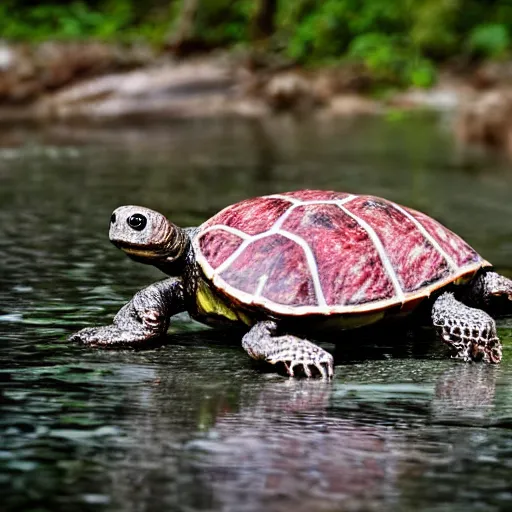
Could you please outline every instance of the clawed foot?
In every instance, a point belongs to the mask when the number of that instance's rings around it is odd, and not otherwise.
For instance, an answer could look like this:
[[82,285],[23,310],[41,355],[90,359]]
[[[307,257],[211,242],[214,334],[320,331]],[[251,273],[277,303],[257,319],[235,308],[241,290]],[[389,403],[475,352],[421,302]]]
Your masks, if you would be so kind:
[[325,361],[312,362],[310,361],[302,361],[294,360],[296,361],[287,362],[283,361],[285,367],[287,372],[290,377],[295,377],[294,368],[298,366],[302,366],[304,372],[307,378],[313,377],[313,374],[310,368],[311,365],[316,368],[319,372],[323,379],[331,379],[334,374],[333,364],[332,360],[327,360],[327,357]]
[[489,363],[499,363],[502,358],[502,351],[501,344],[492,325],[488,330],[484,328],[481,332],[475,330],[472,332],[468,329],[461,329],[457,327],[450,329],[445,328],[439,331],[444,342],[452,348],[455,352],[452,358],[461,360],[466,362],[475,361],[481,361]]
[[130,346],[145,340],[146,339],[141,332],[133,332],[121,330],[112,325],[98,328],[85,328],[70,336],[69,341],[93,347],[102,347],[106,348],[124,346]]
[[277,324],[273,321],[262,321],[255,325],[242,339],[242,346],[252,358],[265,361],[272,364],[282,363],[290,377],[296,376],[296,369],[301,367],[307,378],[313,377],[317,372],[324,379],[332,378],[334,373],[334,364],[332,355],[309,341],[293,335],[276,336],[277,332]]
[[271,364],[283,363],[284,366],[289,376],[294,378],[296,369],[302,368],[306,377],[309,378],[313,377],[313,373],[312,369],[315,368],[324,379],[332,378],[334,374],[334,364],[332,355],[307,340],[300,340],[300,344],[293,340],[287,340],[293,336],[283,336],[273,340],[276,346],[267,360]]
[[455,351],[455,358],[467,361],[482,361],[492,363],[500,363],[502,356],[502,350],[500,341],[497,334],[495,322],[492,317],[482,310],[469,307],[456,300],[452,293],[447,292],[440,296],[434,304],[432,312],[433,323],[436,327],[441,339]]
[[471,349],[471,358],[473,361],[477,361],[481,360],[485,362],[497,364],[501,362],[502,358],[502,347],[498,337],[494,336],[495,337],[484,339],[479,339],[472,344]]
[[168,318],[156,309],[152,308],[148,308],[138,311],[131,307],[129,303],[120,310],[116,316],[112,325],[92,328],[85,328],[74,334],[68,340],[93,347],[102,347],[107,348],[122,347],[138,345],[145,343],[162,335],[166,332],[168,325]]

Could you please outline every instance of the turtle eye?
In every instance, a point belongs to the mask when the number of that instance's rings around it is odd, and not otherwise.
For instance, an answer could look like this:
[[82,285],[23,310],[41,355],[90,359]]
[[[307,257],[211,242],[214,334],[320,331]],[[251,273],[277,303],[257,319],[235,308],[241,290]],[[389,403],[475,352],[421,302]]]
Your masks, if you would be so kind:
[[110,222],[111,224],[115,224],[116,220],[116,216],[114,212],[111,216]]
[[128,225],[135,230],[140,231],[141,231],[145,228],[147,223],[147,219],[144,215],[140,214],[137,213],[129,217],[127,220]]

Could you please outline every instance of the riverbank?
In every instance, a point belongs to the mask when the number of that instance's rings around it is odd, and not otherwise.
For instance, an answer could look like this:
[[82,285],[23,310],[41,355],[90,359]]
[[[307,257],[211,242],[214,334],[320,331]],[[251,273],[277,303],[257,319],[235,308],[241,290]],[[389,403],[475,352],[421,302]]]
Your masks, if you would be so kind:
[[56,121],[86,123],[230,116],[239,117],[261,117],[286,114],[320,117],[391,114],[410,109],[434,110],[452,113],[455,136],[464,143],[493,147],[512,154],[512,120],[512,66],[506,61],[479,65],[468,71],[445,70],[440,72],[437,84],[430,88],[385,89],[363,65],[343,65],[309,69],[256,56],[248,52],[219,51],[187,58],[178,58],[171,53],[157,52],[145,45],[124,45],[95,42],[47,42],[39,44],[0,44],[0,123],[44,123]]
[[343,66],[308,70],[282,63],[258,62],[252,55],[230,52],[214,52],[204,56],[180,59],[168,54],[158,54],[142,45],[124,46],[93,42],[81,43],[65,43],[48,42],[37,45],[19,44],[0,46],[0,122],[66,120],[102,120],[132,117],[200,117],[216,115],[261,116],[285,112],[302,114],[338,115],[375,114],[390,108],[404,108],[425,107],[449,109],[456,107],[458,84],[443,84],[429,91],[417,90],[376,96],[374,92],[378,85],[370,73],[361,66]]

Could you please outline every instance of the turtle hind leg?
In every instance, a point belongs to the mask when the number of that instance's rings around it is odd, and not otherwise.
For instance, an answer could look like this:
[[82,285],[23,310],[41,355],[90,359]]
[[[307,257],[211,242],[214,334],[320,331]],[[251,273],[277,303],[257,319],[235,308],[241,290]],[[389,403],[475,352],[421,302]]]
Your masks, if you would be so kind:
[[271,364],[283,363],[289,376],[295,376],[295,370],[301,366],[307,378],[314,376],[311,369],[315,368],[323,378],[332,378],[334,371],[333,356],[327,352],[309,341],[289,334],[277,336],[277,324],[273,321],[263,321],[256,324],[242,339],[242,346],[253,359],[266,361]]
[[469,307],[455,299],[452,293],[446,292],[437,298],[432,309],[432,321],[440,336],[447,345],[454,349],[456,353],[455,357],[468,361],[477,361],[481,360],[494,363],[500,362],[502,357],[502,350],[500,341],[497,335],[495,322],[488,314],[479,309]]

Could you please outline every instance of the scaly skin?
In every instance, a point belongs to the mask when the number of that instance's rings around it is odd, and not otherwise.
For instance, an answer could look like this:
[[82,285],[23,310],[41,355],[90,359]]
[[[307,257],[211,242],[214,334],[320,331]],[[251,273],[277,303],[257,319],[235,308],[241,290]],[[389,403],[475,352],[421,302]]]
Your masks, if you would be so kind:
[[257,323],[242,339],[242,346],[253,359],[266,361],[271,364],[283,363],[288,373],[291,377],[295,376],[295,367],[302,367],[307,378],[312,377],[311,367],[315,367],[323,378],[332,378],[334,371],[333,356],[310,341],[288,334],[276,337],[277,327],[276,322],[268,320]]
[[508,300],[512,301],[512,280],[509,279],[495,272],[490,271],[485,273],[480,274],[471,284],[469,295],[469,299],[474,303],[486,307],[492,306],[492,303],[498,298],[508,298]]
[[[183,311],[188,311],[193,317],[207,321],[209,312],[214,317],[218,312],[214,307],[209,311],[198,311],[198,282],[202,277],[191,242],[197,237],[197,229],[180,229],[157,212],[139,206],[124,206],[115,210],[111,218],[110,240],[130,257],[137,261],[153,265],[173,277],[154,284],[140,291],[118,312],[111,325],[97,328],[86,328],[73,335],[70,339],[90,346],[119,347],[139,345],[165,334],[172,316]],[[495,363],[501,361],[501,345],[496,333],[495,321],[479,307],[492,311],[495,303],[506,304],[506,311],[512,302],[512,281],[494,272],[482,271],[473,281],[458,291],[461,301],[457,300],[452,293],[446,292],[439,296],[432,307],[432,321],[444,341],[454,349],[457,357],[466,361],[479,360]],[[242,346],[252,358],[266,361],[272,364],[283,363],[290,376],[296,376],[296,369],[302,369],[307,378],[317,373],[324,378],[333,377],[333,358],[329,353],[307,340],[278,330],[280,326],[279,319],[259,322],[242,338]],[[413,280],[418,276],[411,274],[409,278]],[[283,294],[288,292],[283,283]],[[268,315],[277,314],[269,310]],[[224,322],[228,319],[220,314]]]
[[[84,328],[69,339],[89,346],[106,347],[122,347],[139,345],[164,334],[167,330],[171,316],[186,310],[182,278],[172,277],[141,290],[115,316],[112,325],[94,328]],[[482,310],[470,307],[455,299],[452,293],[441,294],[432,307],[432,321],[443,341],[455,350],[455,357],[465,361],[478,360],[494,363],[500,362],[502,355],[501,345],[497,335],[494,320]],[[309,341],[289,334],[277,335],[278,324],[273,321],[263,321],[255,325],[242,339],[242,346],[252,358],[266,361],[272,364],[282,362],[290,376],[295,376],[297,367],[302,367],[306,377],[312,377],[314,367],[323,378],[331,378],[333,374],[333,358],[329,353]],[[487,305],[496,295],[512,296],[512,281],[493,272],[488,272],[475,279],[470,290],[475,300]]]
[[455,299],[454,294],[445,292],[435,302],[432,309],[432,318],[433,324],[437,329],[439,335],[445,343],[455,350],[455,357],[467,361],[475,361],[482,360],[486,362],[499,363],[502,357],[501,344],[497,335],[495,322],[488,314],[479,309],[469,307]]
[[115,347],[132,346],[143,343],[165,334],[169,325],[170,317],[185,310],[182,279],[173,277],[153,284],[136,293],[132,299],[115,316],[111,325],[93,328],[85,328],[71,336],[70,340],[91,346]]

